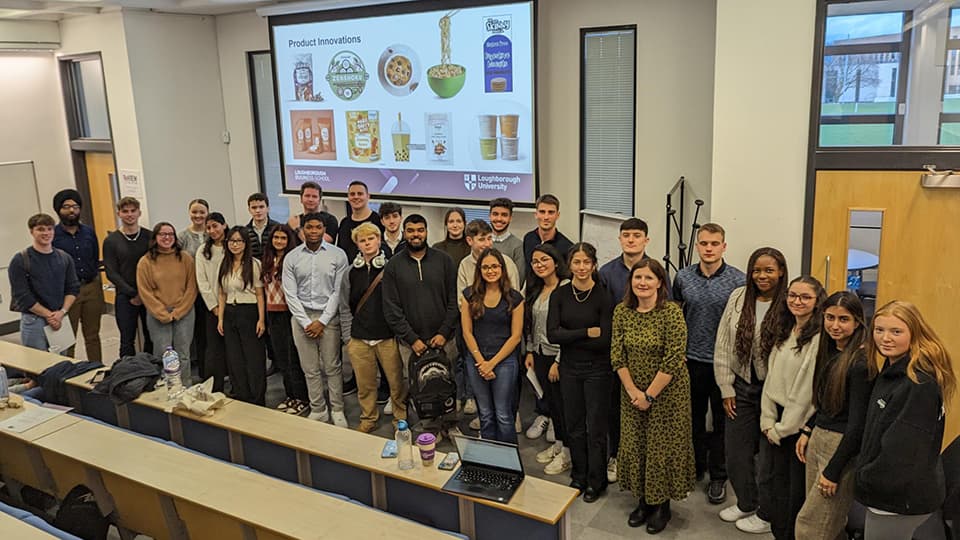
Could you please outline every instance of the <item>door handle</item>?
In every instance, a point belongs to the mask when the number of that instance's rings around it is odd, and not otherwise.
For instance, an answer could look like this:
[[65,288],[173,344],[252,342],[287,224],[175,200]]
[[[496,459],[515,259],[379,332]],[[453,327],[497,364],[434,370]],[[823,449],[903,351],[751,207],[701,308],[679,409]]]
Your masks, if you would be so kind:
[[825,267],[826,267],[824,283],[824,289],[829,292],[829,286],[831,263],[831,256],[828,254],[825,258]]

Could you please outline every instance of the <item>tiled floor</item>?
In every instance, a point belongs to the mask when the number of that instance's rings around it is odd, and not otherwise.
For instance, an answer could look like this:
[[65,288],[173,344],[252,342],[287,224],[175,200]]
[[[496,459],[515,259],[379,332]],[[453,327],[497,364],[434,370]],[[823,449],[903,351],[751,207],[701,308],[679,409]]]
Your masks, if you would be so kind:
[[[572,538],[579,540],[601,540],[649,536],[643,528],[633,529],[626,524],[628,514],[636,507],[636,501],[632,495],[620,491],[614,483],[609,487],[606,495],[593,504],[587,504],[578,499],[569,510],[572,521]],[[666,539],[685,538],[717,540],[734,539],[768,540],[772,535],[752,535],[739,532],[733,525],[722,522],[716,515],[724,505],[715,506],[708,503],[704,494],[705,482],[701,482],[685,501],[671,503],[673,517],[667,529],[657,537]],[[536,462],[535,454],[550,445],[543,439],[532,441],[520,434],[521,457],[528,475],[565,484],[570,482],[569,474],[550,476],[543,474],[543,465]],[[114,318],[110,315],[105,315],[102,320],[101,337],[105,359],[116,355],[119,344],[118,334]],[[279,373],[268,378],[267,405],[275,405],[284,397]],[[522,394],[520,411],[525,428],[534,420],[532,391],[527,387]],[[346,413],[352,427],[359,423],[359,406],[355,395],[346,397]],[[380,427],[374,434],[384,437],[393,437],[392,427],[388,417],[382,417]],[[19,342],[18,333],[0,337],[6,341]],[[440,443],[440,450],[449,451],[454,447],[447,441]],[[85,359],[82,343],[78,343],[78,358]],[[465,433],[471,434],[465,419],[460,426]],[[728,487],[731,504],[733,500],[732,489]]]

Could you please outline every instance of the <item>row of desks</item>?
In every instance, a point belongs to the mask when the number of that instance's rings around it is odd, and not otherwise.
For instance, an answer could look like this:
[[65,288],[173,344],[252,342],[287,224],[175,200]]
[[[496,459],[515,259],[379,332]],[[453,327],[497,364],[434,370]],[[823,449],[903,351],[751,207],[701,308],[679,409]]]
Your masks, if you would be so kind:
[[[0,468],[3,474],[62,498],[77,484],[87,485],[94,493],[103,515],[112,513],[121,527],[158,538],[346,538],[350,537],[395,538],[451,538],[440,531],[296,485],[72,415],[60,415],[20,434],[0,429]],[[0,421],[20,412],[8,409],[0,412]]]
[[[69,380],[73,405],[84,413],[135,431],[169,440],[212,456],[246,465],[272,476],[348,496],[371,506],[443,529],[457,530],[473,538],[493,538],[501,536],[553,539],[569,537],[569,519],[564,515],[578,493],[571,488],[528,476],[508,505],[445,493],[440,490],[453,472],[417,466],[411,471],[400,471],[395,461],[380,458],[384,438],[313,421],[233,400],[211,416],[203,417],[180,411],[171,414],[163,411],[167,404],[163,391],[147,392],[130,404],[116,407],[105,397],[90,394],[92,372]],[[30,373],[38,373],[64,359],[57,355],[0,342],[0,363]]]

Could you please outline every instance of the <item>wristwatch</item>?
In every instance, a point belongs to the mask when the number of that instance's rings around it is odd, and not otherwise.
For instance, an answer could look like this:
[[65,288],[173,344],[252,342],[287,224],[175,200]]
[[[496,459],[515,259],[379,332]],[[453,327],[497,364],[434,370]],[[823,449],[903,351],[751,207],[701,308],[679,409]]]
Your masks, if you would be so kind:
[[645,391],[642,392],[645,398],[648,403],[653,404],[656,400],[656,398],[652,396]]

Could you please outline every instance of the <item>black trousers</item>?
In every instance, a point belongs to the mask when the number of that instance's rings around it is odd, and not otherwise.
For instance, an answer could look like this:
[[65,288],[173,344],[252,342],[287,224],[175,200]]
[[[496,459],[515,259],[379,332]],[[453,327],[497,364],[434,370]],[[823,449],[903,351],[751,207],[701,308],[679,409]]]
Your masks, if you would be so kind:
[[770,521],[768,510],[772,489],[769,469],[761,467],[759,471],[756,465],[757,454],[761,451],[761,443],[766,444],[760,429],[760,404],[763,382],[759,381],[752,384],[737,376],[734,383],[736,399],[736,419],[726,418],[725,437],[726,463],[730,481],[738,500],[738,507],[745,512],[757,511],[758,517]]
[[567,439],[565,427],[562,393],[560,382],[549,382],[549,371],[553,364],[556,357],[534,353],[534,370],[543,390],[544,395],[542,400],[538,399],[536,403],[545,402],[545,412],[538,408],[537,412],[549,417],[553,421],[554,431],[557,440],[566,443]]
[[571,479],[599,491],[606,485],[607,442],[612,372],[609,365],[576,365],[574,359],[564,357],[560,367],[560,382],[563,398],[567,445],[571,449],[572,465]]
[[[716,383],[712,364],[688,359],[687,366],[690,378],[692,417],[692,429],[697,475],[709,470],[710,479],[716,481],[727,480],[727,474],[725,461],[724,438],[725,417],[720,390]],[[709,405],[713,430],[709,433],[706,428],[706,417]]]
[[205,333],[203,363],[202,372],[205,380],[211,376],[214,380],[213,391],[223,392],[228,368],[226,361],[225,344],[225,338],[218,333],[218,317],[206,309],[201,317],[199,313],[196,318],[205,319],[203,327]]
[[305,403],[310,403],[304,374],[300,365],[299,356],[293,340],[291,321],[292,316],[289,311],[267,312],[270,341],[273,347],[274,353],[272,357],[278,370],[281,374],[286,397],[299,400]]
[[224,311],[224,339],[226,343],[226,351],[234,397],[242,401],[260,405],[265,405],[266,377],[266,351],[263,343],[256,334],[256,325],[259,317],[257,304],[226,304]]
[[135,343],[139,324],[142,329],[144,338],[143,351],[153,352],[152,342],[146,324],[146,309],[144,305],[137,306],[130,304],[131,297],[117,292],[115,299],[115,316],[120,336],[119,357],[134,355],[136,352]]
[[759,444],[767,446],[761,452],[761,471],[765,471],[771,476],[771,501],[769,505],[764,502],[771,524],[771,530],[776,540],[795,540],[795,521],[805,500],[806,491],[805,480],[805,467],[796,456],[795,449],[799,434],[781,439],[779,446],[764,441]]
[[[214,374],[207,372],[206,352],[207,348],[206,342],[209,335],[209,322],[210,318],[201,314],[211,314],[201,295],[198,292],[195,303],[194,334],[190,352],[191,356],[192,364],[198,366],[198,371],[201,381],[206,379]],[[218,335],[216,329],[216,317],[214,317],[213,332]]]

